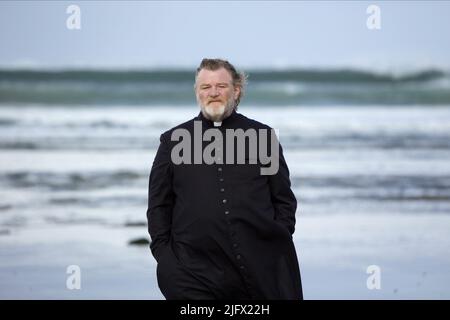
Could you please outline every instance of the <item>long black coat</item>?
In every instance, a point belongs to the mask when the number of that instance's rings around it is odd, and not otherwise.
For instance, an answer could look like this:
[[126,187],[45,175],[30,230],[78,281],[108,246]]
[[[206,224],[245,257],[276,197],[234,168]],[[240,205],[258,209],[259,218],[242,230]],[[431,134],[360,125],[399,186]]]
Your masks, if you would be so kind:
[[[174,164],[171,159],[172,148],[180,142],[170,140],[174,129],[186,129],[194,138],[194,121],[201,121],[203,131],[214,127],[213,122],[200,115],[162,134],[160,138],[161,142],[151,170],[149,182],[149,198],[147,214],[149,232],[152,239],[150,248],[158,263],[157,276],[159,286],[166,299],[302,299],[302,292],[299,266],[292,238],[295,225],[296,199],[290,187],[289,171],[279,146],[279,171],[273,175],[260,175],[261,163],[248,164],[248,152],[246,152],[246,164]],[[271,129],[265,125],[244,116],[234,111],[218,128],[226,141],[225,129]],[[203,148],[211,142],[203,142]]]

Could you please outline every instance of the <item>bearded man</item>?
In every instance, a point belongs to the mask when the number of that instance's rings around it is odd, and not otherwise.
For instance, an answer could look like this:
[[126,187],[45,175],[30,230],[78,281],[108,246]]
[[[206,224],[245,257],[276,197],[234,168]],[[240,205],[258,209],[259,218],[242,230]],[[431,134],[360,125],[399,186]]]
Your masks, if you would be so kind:
[[[157,262],[157,278],[159,287],[166,299],[188,300],[219,299],[303,299],[298,259],[292,237],[295,229],[297,201],[291,189],[288,167],[273,129],[266,125],[248,118],[237,112],[246,80],[245,74],[236,71],[235,67],[226,60],[216,59],[203,59],[196,73],[194,89],[200,109],[198,116],[163,133],[160,138],[160,144],[150,173],[147,217],[149,234],[152,240],[150,248]],[[192,143],[197,133],[202,137],[199,143]],[[270,157],[264,156],[267,149],[271,151]]]

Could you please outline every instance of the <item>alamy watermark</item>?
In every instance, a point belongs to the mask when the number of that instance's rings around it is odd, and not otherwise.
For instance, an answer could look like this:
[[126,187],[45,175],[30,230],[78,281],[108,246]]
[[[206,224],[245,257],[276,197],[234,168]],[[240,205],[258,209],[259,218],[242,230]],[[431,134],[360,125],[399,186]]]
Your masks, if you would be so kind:
[[77,30],[81,29],[81,10],[79,6],[77,5],[72,5],[74,4],[70,5],[66,8],[66,13],[71,15],[66,19],[66,25],[67,29],[72,30]]
[[[174,147],[171,152],[171,160],[175,165],[186,164],[234,164],[235,158],[237,164],[246,164],[246,157],[248,160],[248,164],[257,164],[258,159],[263,166],[260,169],[261,175],[273,175],[277,173],[279,168],[279,143],[274,129],[255,129],[251,128],[244,131],[243,129],[225,129],[225,140],[222,131],[216,128],[209,128],[202,133],[202,121],[194,121],[194,136],[186,129],[180,128],[173,130],[171,137],[171,141],[180,141]],[[203,141],[211,141],[203,150]],[[248,142],[248,154],[246,151],[246,139]],[[226,154],[226,159],[223,159],[224,149]],[[236,156],[235,153],[235,141],[236,143]],[[192,149],[194,154],[192,159]]]
[[80,290],[81,288],[81,268],[77,265],[69,265],[66,270],[66,273],[70,275],[66,278],[66,288],[69,290]]
[[366,273],[371,275],[367,278],[366,283],[367,289],[372,290],[376,289],[379,290],[381,289],[381,268],[377,265],[371,265],[367,267],[366,272]]
[[379,6],[375,5],[371,5],[367,7],[366,12],[366,13],[371,15],[366,19],[366,25],[369,30],[380,30],[381,28],[381,10]]

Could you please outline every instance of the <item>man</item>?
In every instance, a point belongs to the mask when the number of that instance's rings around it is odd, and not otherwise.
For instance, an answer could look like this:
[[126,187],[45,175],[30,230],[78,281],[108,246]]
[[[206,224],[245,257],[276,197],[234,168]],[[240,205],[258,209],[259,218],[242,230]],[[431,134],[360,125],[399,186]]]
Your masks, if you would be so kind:
[[[157,262],[157,282],[166,299],[302,299],[301,278],[295,249],[292,239],[295,225],[296,199],[290,187],[289,172],[280,147],[270,127],[245,117],[236,111],[242,95],[246,76],[239,72],[227,61],[219,59],[203,59],[196,72],[195,93],[201,110],[198,116],[162,134],[149,179],[148,226],[152,240],[150,247]],[[269,170],[267,158],[262,157],[266,145],[271,151],[271,156],[276,155],[276,163],[271,163]],[[259,133],[245,135],[246,143],[237,146],[233,144],[241,132]],[[264,139],[264,132],[268,133],[269,139]],[[209,154],[213,157],[213,161],[206,159]],[[255,149],[260,151],[256,157]]]

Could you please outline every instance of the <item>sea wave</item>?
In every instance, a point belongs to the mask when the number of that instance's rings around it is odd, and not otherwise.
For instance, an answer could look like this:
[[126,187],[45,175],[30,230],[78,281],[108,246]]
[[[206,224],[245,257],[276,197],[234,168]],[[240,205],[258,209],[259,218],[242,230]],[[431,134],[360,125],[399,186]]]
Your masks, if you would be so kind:
[[[248,103],[258,105],[321,105],[325,104],[346,105],[392,105],[425,104],[433,105],[450,104],[450,75],[446,70],[430,69],[402,74],[384,73],[347,69],[326,70],[316,69],[268,70],[249,70],[249,89],[245,98]],[[146,105],[150,106],[164,104],[179,106],[196,104],[193,92],[194,72],[186,70],[158,70],[136,71],[100,70],[0,70],[0,105],[11,104],[30,104],[37,103],[49,105]]]

